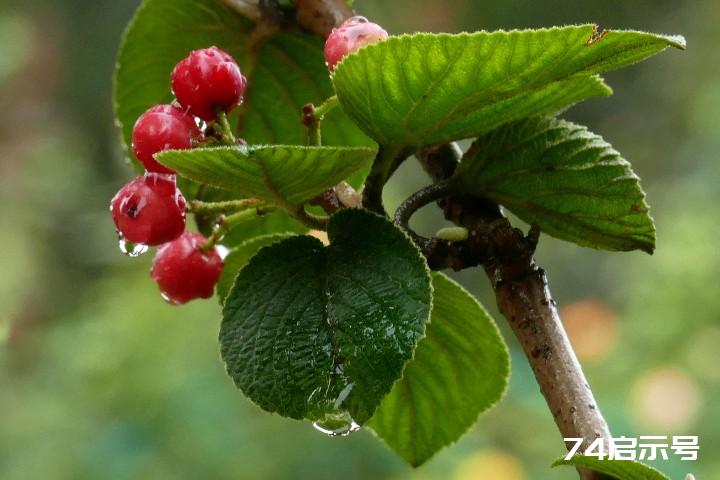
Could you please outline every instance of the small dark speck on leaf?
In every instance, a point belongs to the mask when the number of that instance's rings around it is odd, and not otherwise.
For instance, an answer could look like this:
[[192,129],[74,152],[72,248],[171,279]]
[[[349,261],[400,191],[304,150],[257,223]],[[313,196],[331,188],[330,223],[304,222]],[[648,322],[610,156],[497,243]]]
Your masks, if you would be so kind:
[[606,29],[599,30],[601,29],[596,23],[593,27],[593,31],[590,37],[586,42],[586,46],[590,46],[600,41],[608,34],[610,30]]

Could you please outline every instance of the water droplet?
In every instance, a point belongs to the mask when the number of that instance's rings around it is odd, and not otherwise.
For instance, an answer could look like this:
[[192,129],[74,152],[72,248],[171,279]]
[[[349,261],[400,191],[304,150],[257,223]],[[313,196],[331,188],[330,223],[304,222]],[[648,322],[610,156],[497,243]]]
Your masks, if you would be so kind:
[[161,296],[164,301],[171,305],[180,305],[181,303],[169,297],[165,292],[161,292]]
[[225,258],[230,253],[230,249],[223,245],[216,245],[215,247],[217,252],[224,261]]
[[137,257],[147,252],[148,250],[148,246],[143,244],[136,244],[127,240],[121,236],[119,236],[119,248],[122,253],[130,257]]
[[366,17],[362,16],[354,16],[352,17],[345,22],[348,23],[354,23],[352,24],[361,23],[369,23],[369,21]]
[[320,432],[332,437],[341,436],[347,436],[354,432],[358,431],[360,427],[347,412],[340,412],[327,414],[324,419],[314,422],[313,427]]

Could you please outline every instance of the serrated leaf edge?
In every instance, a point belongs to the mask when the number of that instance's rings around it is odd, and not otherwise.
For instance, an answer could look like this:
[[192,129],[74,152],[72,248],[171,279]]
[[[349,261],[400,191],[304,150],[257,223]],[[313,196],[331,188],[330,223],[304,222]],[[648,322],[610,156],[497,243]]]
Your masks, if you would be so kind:
[[[373,434],[377,438],[389,448],[414,468],[416,468],[430,460],[442,450],[456,443],[476,425],[482,415],[489,411],[502,401],[507,393],[509,385],[509,380],[512,370],[512,360],[508,346],[495,320],[479,301],[460,284],[441,272],[431,272],[431,278],[436,275],[444,277],[444,279],[458,287],[463,294],[485,312],[499,339],[500,339],[507,357],[507,362],[503,377],[504,378],[502,390],[497,399],[485,408],[479,411],[473,422],[459,435],[457,439],[444,443],[428,457],[418,461],[413,461],[406,458],[396,450],[381,436],[370,426],[367,427]],[[403,374],[393,385],[393,387],[404,378],[404,369]],[[415,352],[413,352],[413,358],[405,364],[405,369],[415,357]],[[434,303],[434,284],[430,282],[433,289],[433,305]],[[432,316],[432,309],[430,317],[427,323],[429,326]],[[418,341],[418,347],[424,337]],[[408,408],[414,408],[412,405]]]

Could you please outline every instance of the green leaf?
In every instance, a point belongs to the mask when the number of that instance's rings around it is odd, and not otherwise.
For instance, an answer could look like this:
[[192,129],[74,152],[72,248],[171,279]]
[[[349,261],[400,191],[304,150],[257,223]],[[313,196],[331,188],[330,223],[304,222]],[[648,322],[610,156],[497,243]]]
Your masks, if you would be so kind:
[[366,422],[399,377],[425,331],[431,304],[430,277],[424,260],[412,242],[388,220],[365,211],[348,209],[340,211],[331,218],[328,229],[331,245],[325,248],[318,239],[307,236],[294,237],[262,249],[239,274],[226,300],[220,335],[221,353],[229,373],[239,388],[263,409],[296,419],[307,418],[321,421],[335,418],[345,412],[360,425]]
[[[306,130],[299,120],[302,106],[309,102],[319,103],[334,93],[323,57],[323,39],[296,31],[282,31],[256,47],[247,44],[254,24],[220,0],[145,0],[126,29],[117,59],[114,92],[116,117],[126,146],[130,146],[130,139],[134,122],[146,110],[154,104],[171,102],[170,75],[173,67],[192,50],[215,45],[233,55],[248,78],[250,87],[244,107],[235,109],[231,119],[236,122],[240,111],[244,109],[244,119],[238,133],[251,144],[304,144],[307,137]],[[326,145],[367,145],[369,141],[339,108],[327,115],[323,125],[323,140]]]
[[290,204],[299,205],[313,198],[366,165],[375,156],[375,150],[367,147],[309,147],[303,146],[262,145],[247,147],[222,147],[177,151],[166,151],[156,155],[160,162],[175,170],[178,174],[197,182],[236,192],[247,197],[257,197],[279,205]]
[[585,246],[601,249],[626,251],[637,249],[652,253],[655,243],[655,229],[639,180],[625,159],[600,137],[575,124],[554,118],[532,118],[504,126],[478,139],[472,147],[475,153],[464,159],[452,180],[459,191],[492,199],[505,207],[527,222],[537,224],[544,233]]
[[242,243],[230,251],[230,253],[225,257],[223,271],[216,287],[216,292],[221,303],[224,303],[227,296],[239,272],[258,252],[262,248],[273,244],[294,236],[294,233],[280,233],[278,234],[265,235],[253,238]]
[[418,466],[426,461],[442,448],[456,441],[476,422],[479,415],[497,402],[505,390],[509,373],[509,356],[507,348],[494,322],[482,306],[462,287],[442,274],[433,273],[433,308],[426,336],[418,345],[414,358],[407,366],[403,375],[383,401],[368,424],[388,445],[412,466]]
[[565,466],[584,467],[613,477],[619,480],[670,480],[669,478],[657,470],[653,468],[638,462],[627,460],[601,460],[595,457],[589,457],[581,455],[576,455],[570,460],[560,459],[554,462],[552,467]]
[[336,91],[345,112],[372,138],[380,144],[417,147],[477,136],[506,123],[530,116],[556,112],[574,103],[593,96],[610,94],[611,90],[595,75],[639,61],[670,46],[684,48],[684,39],[631,31],[610,31],[598,37],[593,24],[537,30],[483,32],[455,35],[422,33],[398,36],[367,47],[345,58],[335,69],[333,80]]

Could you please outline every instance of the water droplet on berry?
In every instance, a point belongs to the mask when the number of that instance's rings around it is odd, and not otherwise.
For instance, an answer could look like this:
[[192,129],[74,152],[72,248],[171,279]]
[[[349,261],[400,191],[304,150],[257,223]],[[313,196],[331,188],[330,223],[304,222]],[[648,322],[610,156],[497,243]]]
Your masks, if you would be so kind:
[[182,303],[183,302],[179,302],[173,299],[167,294],[165,292],[161,292],[161,296],[164,301],[171,305],[181,305]]
[[320,432],[332,437],[341,436],[347,436],[354,432],[358,431],[361,427],[352,418],[348,412],[339,412],[337,413],[329,413],[321,420],[313,422],[313,427]]
[[138,257],[148,251],[148,246],[143,244],[136,244],[127,240],[120,235],[119,236],[119,248],[122,253],[130,257]]
[[230,249],[223,245],[216,245],[215,248],[220,258],[224,260],[230,252]]

